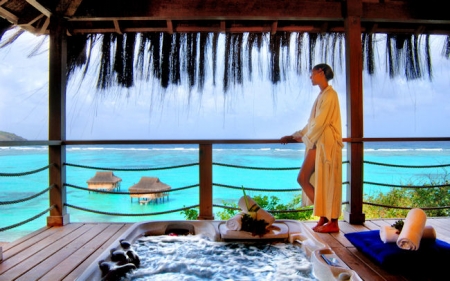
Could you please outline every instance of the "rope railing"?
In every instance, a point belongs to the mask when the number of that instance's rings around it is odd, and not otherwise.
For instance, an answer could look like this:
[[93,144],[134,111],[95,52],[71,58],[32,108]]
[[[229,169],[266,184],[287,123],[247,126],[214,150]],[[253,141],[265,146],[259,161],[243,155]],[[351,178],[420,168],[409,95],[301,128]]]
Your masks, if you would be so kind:
[[133,192],[132,192],[110,191],[98,189],[91,189],[71,184],[65,183],[64,186],[75,188],[81,190],[92,192],[120,195],[138,195],[153,194],[162,193],[162,192],[166,193],[178,191],[192,188],[200,186],[198,184],[190,185],[182,187],[170,189],[171,190],[157,191],[153,191]]
[[415,185],[405,185],[387,184],[379,183],[367,181],[365,181],[362,183],[372,185],[389,187],[400,188],[409,188],[414,189],[414,188],[418,189],[425,188],[433,188],[446,187],[450,187],[450,183],[442,184],[438,185],[432,184],[434,185],[419,185],[421,186]]
[[65,167],[66,166],[89,169],[101,170],[116,171],[152,171],[161,170],[172,169],[190,167],[199,165],[199,163],[193,163],[178,165],[163,167],[149,168],[151,167],[143,168],[116,168],[100,167],[83,165],[68,163],[64,163]]
[[[253,188],[245,187],[245,190],[253,191],[272,192],[295,192],[300,190],[299,188],[287,189],[269,189],[257,188]],[[233,189],[240,190],[242,190],[242,186],[238,187],[238,186],[227,185],[225,184],[213,183],[213,186],[215,186]]]
[[[392,209],[396,209],[409,210],[414,208],[416,207],[406,207],[389,205],[381,204],[376,203],[368,202],[363,201],[363,204],[377,207],[380,207]],[[437,207],[419,207],[425,211],[428,210],[437,210],[450,209],[450,206],[441,206]]]
[[64,205],[68,207],[87,212],[105,215],[116,216],[150,216],[167,214],[177,212],[179,212],[199,207],[199,205],[194,205],[177,209],[170,210],[166,211],[149,213],[126,213],[108,212],[90,209],[65,203]]
[[37,193],[25,198],[8,201],[0,201],[0,205],[5,205],[21,203],[35,198],[47,192],[51,189],[55,187],[55,185],[52,185],[47,188]]
[[369,164],[383,166],[391,167],[404,168],[437,168],[450,167],[450,164],[432,165],[407,165],[391,164],[381,163],[379,162],[367,161],[366,160],[362,163]]
[[29,175],[37,173],[45,170],[51,167],[52,166],[54,166],[53,162],[52,164],[50,164],[41,168],[40,168],[33,170],[24,172],[14,173],[0,173],[0,177],[16,177]]
[[[299,213],[304,212],[311,211],[314,209],[311,207],[309,208],[304,208],[296,210],[295,209],[293,210],[265,210],[268,212],[273,214],[292,213]],[[241,211],[241,209],[236,207],[229,206],[223,205],[213,204],[213,207],[217,207],[219,208],[232,210]]]
[[52,205],[52,206],[48,208],[40,213],[28,219],[12,225],[1,228],[0,227],[0,232],[1,232],[23,225],[32,221],[49,212],[54,208],[56,207],[56,205]]

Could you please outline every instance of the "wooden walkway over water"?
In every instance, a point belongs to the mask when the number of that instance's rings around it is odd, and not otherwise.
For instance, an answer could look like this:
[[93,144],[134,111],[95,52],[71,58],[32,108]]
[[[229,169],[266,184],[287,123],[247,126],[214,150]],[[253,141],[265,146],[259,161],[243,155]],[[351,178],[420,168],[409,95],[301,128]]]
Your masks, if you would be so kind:
[[[132,225],[131,223],[72,223],[62,227],[45,227],[11,243],[0,244],[3,249],[3,259],[0,264],[0,281],[19,280],[47,280],[51,281],[60,280],[75,280],[88,266]],[[367,221],[362,225],[351,225],[345,222],[340,222],[341,232],[332,234],[319,234],[320,238],[328,244],[333,250],[347,265],[358,273],[363,280],[373,281],[378,280],[408,280],[405,276],[390,274],[372,262],[357,250],[353,246],[343,235],[346,233],[379,229],[383,225],[392,225],[396,219]],[[450,243],[450,218],[427,218],[427,225],[432,225],[436,230],[439,239]],[[315,222],[306,222],[307,225],[313,226]]]

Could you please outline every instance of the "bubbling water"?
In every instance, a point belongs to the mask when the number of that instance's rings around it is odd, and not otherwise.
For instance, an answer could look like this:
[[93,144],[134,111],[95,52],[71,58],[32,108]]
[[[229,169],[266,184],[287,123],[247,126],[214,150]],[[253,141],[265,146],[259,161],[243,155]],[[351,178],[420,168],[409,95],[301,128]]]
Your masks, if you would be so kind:
[[279,242],[215,242],[201,235],[175,236],[164,235],[143,237],[135,241],[133,247],[141,259],[141,267],[127,275],[126,280],[142,281],[147,280],[180,280],[184,281],[203,280],[243,280],[247,281],[254,280],[317,280],[312,273],[312,265],[301,248],[289,243]]

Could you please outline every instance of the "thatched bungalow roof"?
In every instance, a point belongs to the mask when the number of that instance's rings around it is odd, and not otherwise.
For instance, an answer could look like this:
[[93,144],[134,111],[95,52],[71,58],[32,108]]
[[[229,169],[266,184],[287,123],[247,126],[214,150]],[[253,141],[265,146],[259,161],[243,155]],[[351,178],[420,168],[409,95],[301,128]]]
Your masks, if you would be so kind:
[[170,186],[160,181],[159,178],[155,177],[149,177],[143,176],[137,184],[132,185],[129,189],[129,191],[133,193],[152,192],[156,193],[160,192],[164,192],[170,190],[171,188]]
[[[225,1],[205,0],[140,1],[102,0],[91,1],[43,0],[2,0],[0,4],[0,38],[5,31],[13,26],[19,26],[22,30],[12,36],[12,41],[24,30],[40,35],[48,35],[51,22],[61,21],[67,28],[68,40],[68,76],[79,69],[84,74],[92,63],[98,64],[97,89],[106,89],[112,86],[132,87],[137,79],[155,78],[163,88],[184,83],[191,88],[195,86],[202,92],[206,73],[206,59],[210,54],[212,58],[212,78],[215,83],[217,79],[223,80],[223,91],[227,92],[231,85],[244,83],[244,73],[251,80],[253,61],[262,59],[254,56],[252,52],[265,47],[269,53],[268,59],[264,58],[262,62],[267,64],[270,80],[275,84],[282,80],[289,60],[296,60],[295,67],[298,72],[309,71],[315,61],[327,61],[335,67],[343,62],[344,30],[344,19],[349,8],[358,10],[354,13],[360,16],[362,36],[364,68],[371,75],[377,69],[374,45],[381,33],[386,36],[386,57],[380,59],[387,62],[386,70],[392,78],[400,74],[408,79],[432,78],[429,36],[433,34],[450,35],[450,17],[438,0],[399,0],[393,1],[379,0],[332,0],[328,1],[284,0],[229,0]],[[225,49],[225,62],[223,66],[223,77],[217,77],[217,51],[220,47]],[[96,44],[101,53],[100,61],[93,62],[91,55]],[[450,59],[450,37],[447,37],[442,54]],[[225,34],[225,39],[219,47],[219,34]]]
[[88,189],[101,189],[110,190],[118,188],[122,179],[114,175],[112,171],[99,171],[97,172],[96,172],[95,176],[91,178],[87,181],[88,185]]
[[121,178],[114,175],[112,171],[99,171],[97,172],[96,172],[95,176],[91,178],[86,182],[88,183],[99,184],[104,183],[108,183],[115,184],[123,180]]

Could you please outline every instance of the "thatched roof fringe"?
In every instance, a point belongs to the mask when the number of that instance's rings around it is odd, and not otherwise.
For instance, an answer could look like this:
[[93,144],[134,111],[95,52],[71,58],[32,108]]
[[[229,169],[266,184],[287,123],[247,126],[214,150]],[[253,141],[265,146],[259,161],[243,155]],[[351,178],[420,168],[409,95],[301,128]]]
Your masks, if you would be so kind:
[[160,42],[162,33],[151,33],[150,32],[149,37],[150,42],[149,51],[152,54],[149,58],[149,65],[151,65],[151,72],[148,73],[152,73],[154,78],[160,79],[161,78],[160,57]]
[[124,58],[125,54],[124,49],[124,36],[122,35],[113,34],[111,38],[113,44],[115,41],[115,52],[113,66],[113,70],[115,73],[117,77],[117,82],[120,86],[124,84],[124,63],[125,59]]
[[83,66],[87,65],[87,60],[89,52],[87,50],[87,46],[91,41],[90,36],[86,35],[80,35],[76,36],[72,36],[67,38],[68,41],[67,46],[67,57],[68,63],[67,76],[70,77],[74,73],[75,69]]
[[424,37],[426,38],[425,49],[426,47],[425,54],[426,68],[427,68],[426,72],[428,73],[429,79],[431,81],[433,76],[432,69],[431,56],[430,39],[430,35],[428,34]]
[[161,77],[160,84],[161,82],[161,87],[166,88],[168,87],[170,79],[170,61],[172,54],[171,55],[172,49],[172,45],[173,39],[171,35],[167,33],[164,33],[162,39],[162,44],[161,65]]
[[442,51],[443,56],[447,58],[448,59],[450,59],[450,36],[447,36],[446,42],[444,43],[443,52]]
[[318,34],[316,33],[313,33],[309,34],[309,64],[306,68],[311,69],[314,65],[314,61],[315,53],[316,49],[315,49],[318,37]]
[[[166,88],[171,84],[179,85],[183,77],[187,78],[189,88],[197,87],[202,92],[207,76],[207,60],[210,55],[213,61],[212,72],[213,84],[216,84],[217,67],[219,43],[219,35],[215,33],[150,33],[140,34],[140,41],[136,47],[136,34],[114,35],[110,34],[68,37],[69,41],[68,57],[69,75],[84,64],[86,70],[91,56],[86,56],[86,52],[91,53],[91,47],[87,48],[87,41],[92,47],[97,38],[101,38],[101,60],[97,85],[98,89],[106,89],[114,84],[124,87],[133,87],[134,79],[151,78],[159,80],[162,88]],[[345,37],[340,33],[315,34],[297,33],[295,39],[291,40],[292,32],[279,32],[274,34],[264,33],[225,33],[223,91],[227,92],[231,85],[239,85],[244,83],[244,68],[247,67],[248,79],[252,79],[255,46],[259,54],[264,43],[269,48],[269,79],[275,84],[282,80],[292,65],[299,74],[305,69],[309,70],[314,65],[314,61],[317,56],[321,61],[329,63],[333,68],[342,67],[344,44]],[[386,46],[387,70],[391,78],[402,74],[407,80],[422,78],[425,70],[432,79],[429,35],[424,36],[399,34],[395,35],[387,35]],[[375,34],[362,34],[363,67],[371,75],[375,73],[376,68],[374,51],[376,40]],[[442,53],[450,58],[450,45],[447,38],[447,46]],[[291,53],[290,42],[295,42],[295,53]],[[295,54],[295,63],[291,62],[290,54]],[[260,64],[266,60],[259,57],[256,61]],[[317,40],[321,45],[317,48]],[[137,48],[137,56],[133,53]],[[307,64],[302,63],[306,58]],[[134,74],[135,67],[138,72]],[[114,57],[114,63],[110,62]]]
[[296,71],[299,76],[302,72],[302,60],[303,62],[302,55],[304,47],[304,40],[305,34],[303,33],[297,33],[296,42],[296,55],[295,59],[296,63]]
[[239,33],[232,37],[234,37],[234,61],[232,65],[233,65],[233,80],[236,82],[233,84],[239,84],[239,85],[243,83],[243,60],[242,55],[244,47],[243,46],[243,33]]
[[180,48],[179,48],[181,41],[181,35],[178,33],[174,35],[171,53],[172,54],[171,59],[171,68],[170,66],[171,74],[171,80],[172,84],[179,85],[181,82],[181,75]]
[[216,84],[216,80],[217,62],[217,54],[219,37],[219,33],[213,33],[212,44],[212,57],[213,63],[212,67],[213,85],[214,87]]
[[[344,54],[343,53],[343,47],[344,36],[340,33],[333,33],[331,34],[332,38],[332,42],[330,44],[331,48],[332,46],[331,55],[331,65],[333,69],[337,68],[336,60],[336,56],[338,56],[339,60],[339,64],[341,64],[343,59]],[[326,61],[328,60],[323,60]]]
[[270,46],[269,50],[270,54],[270,79],[273,84],[279,83],[280,79],[280,52],[279,52],[281,44],[281,37],[279,33],[270,36]]
[[424,53],[426,69],[430,80],[432,79],[432,73],[430,49],[430,43],[427,38],[424,43],[421,43],[418,35],[408,35],[400,34],[398,35],[388,35],[386,43],[388,58],[389,75],[392,78],[400,74],[400,69],[404,69],[404,76],[409,80],[423,77],[423,72],[421,59],[422,47],[426,48]]
[[203,91],[205,81],[206,77],[206,60],[208,48],[209,37],[209,33],[200,33],[200,48],[199,59],[198,82],[198,86],[200,93]]
[[110,52],[111,48],[111,34],[104,34],[103,37],[101,49],[101,57],[99,74],[97,82],[97,88],[100,89],[108,89],[111,84],[111,56]]
[[281,38],[281,47],[280,51],[282,55],[282,60],[281,65],[283,66],[282,69],[282,73],[283,77],[287,77],[287,73],[290,69],[291,62],[290,61],[290,52],[291,32],[283,32]]
[[362,47],[363,53],[362,51],[363,60],[363,69],[366,69],[369,74],[371,75],[375,73],[375,67],[374,52],[373,47],[374,49],[373,43],[374,39],[373,41],[374,34],[368,34],[364,33],[363,35],[362,33]]
[[136,57],[136,66],[135,64],[137,78],[142,80],[145,76],[144,77],[145,70],[144,72],[145,58],[145,54],[146,42],[145,34],[140,32],[139,37],[139,42],[138,51]]
[[127,33],[126,36],[126,40],[124,52],[124,74],[122,78],[122,84],[125,88],[129,88],[133,86],[134,84],[134,53],[136,42],[136,33]]

